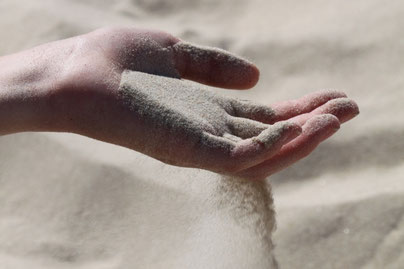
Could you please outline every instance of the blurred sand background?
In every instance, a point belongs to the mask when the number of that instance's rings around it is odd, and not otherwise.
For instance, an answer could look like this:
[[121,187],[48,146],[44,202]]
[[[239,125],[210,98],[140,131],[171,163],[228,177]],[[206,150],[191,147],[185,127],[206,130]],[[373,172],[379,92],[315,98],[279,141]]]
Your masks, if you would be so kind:
[[[359,104],[362,113],[351,122],[345,124],[335,136],[321,145],[310,157],[270,178],[277,215],[277,228],[274,234],[275,256],[281,268],[404,268],[404,2],[400,0],[308,1],[288,0],[198,0],[2,0],[0,4],[0,55],[8,54],[46,42],[84,33],[103,26],[124,25],[165,30],[188,41],[222,48],[246,57],[261,67],[261,81],[250,91],[226,91],[225,94],[269,103],[298,97],[312,91],[327,88],[342,89]],[[257,208],[245,208],[239,194],[251,190],[240,185],[221,186],[216,176],[204,171],[171,167],[132,151],[72,134],[26,133],[0,137],[0,268],[112,268],[268,268],[272,262],[268,238],[271,228],[266,222],[271,195],[263,191],[259,194],[262,200],[270,199]]]

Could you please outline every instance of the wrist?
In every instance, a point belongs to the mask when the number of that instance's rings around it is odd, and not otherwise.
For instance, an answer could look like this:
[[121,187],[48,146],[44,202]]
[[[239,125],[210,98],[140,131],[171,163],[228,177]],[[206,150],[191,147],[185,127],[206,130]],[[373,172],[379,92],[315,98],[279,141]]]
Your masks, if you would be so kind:
[[12,55],[0,57],[0,135],[28,131],[57,131],[57,114],[50,101],[52,96],[57,90],[58,73],[60,74],[62,61],[59,54],[48,44]]

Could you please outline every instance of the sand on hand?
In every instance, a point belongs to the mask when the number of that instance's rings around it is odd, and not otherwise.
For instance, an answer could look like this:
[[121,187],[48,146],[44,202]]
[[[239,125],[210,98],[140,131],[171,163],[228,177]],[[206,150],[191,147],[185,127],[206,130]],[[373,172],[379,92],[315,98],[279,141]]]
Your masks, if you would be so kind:
[[[282,121],[271,125],[250,119],[247,117],[257,116],[258,112],[262,112],[262,117],[272,117],[274,113],[270,107],[250,102],[244,102],[218,94],[216,90],[210,89],[199,84],[179,79],[126,70],[122,75],[119,92],[121,101],[131,112],[134,119],[139,119],[140,125],[146,125],[148,132],[140,147],[135,149],[150,156],[174,165],[199,168],[225,173],[228,166],[240,166],[239,170],[258,164],[276,153],[282,145],[299,135],[302,129],[297,124],[286,121]],[[244,114],[245,118],[238,116]]]

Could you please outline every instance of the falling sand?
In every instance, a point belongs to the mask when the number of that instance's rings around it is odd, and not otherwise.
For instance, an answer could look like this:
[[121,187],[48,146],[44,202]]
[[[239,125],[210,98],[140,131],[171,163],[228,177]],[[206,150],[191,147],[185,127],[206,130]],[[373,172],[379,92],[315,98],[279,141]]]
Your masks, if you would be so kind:
[[[145,143],[143,152],[151,155],[168,144],[167,152],[176,155],[182,148],[187,147],[187,139],[201,141],[200,136],[207,131],[220,148],[234,147],[239,143],[250,141],[266,148],[272,146],[281,140],[283,133],[290,128],[290,124],[285,122],[272,126],[240,117],[229,116],[234,113],[234,107],[236,102],[239,115],[250,116],[264,113],[268,116],[273,116],[273,112],[270,108],[250,102],[241,101],[218,94],[213,90],[195,83],[179,79],[153,75],[139,72],[125,71],[122,75],[120,90],[122,100],[137,116],[143,118],[150,126],[151,131],[148,140],[152,142],[161,141],[157,143],[149,144]],[[194,264],[192,259],[184,258],[180,268],[225,268],[230,265],[229,260],[235,255],[244,255],[243,262],[238,264],[241,268],[277,268],[277,263],[272,254],[272,232],[275,227],[275,217],[270,186],[264,181],[254,181],[247,179],[212,174],[208,172],[204,179],[206,189],[211,189],[212,193],[206,196],[202,205],[217,209],[204,217],[197,229],[193,244],[193,253],[207,256],[198,264]],[[237,254],[238,250],[234,247],[233,243],[248,246],[249,251]],[[207,240],[206,233],[213,228],[217,231],[215,237]],[[226,238],[229,233],[238,234],[235,242],[230,241]],[[256,260],[256,255],[261,252],[263,258]],[[247,231],[248,237],[239,236]],[[255,247],[258,241],[260,248]],[[228,123],[232,119],[232,126]],[[191,153],[198,156],[198,152]]]

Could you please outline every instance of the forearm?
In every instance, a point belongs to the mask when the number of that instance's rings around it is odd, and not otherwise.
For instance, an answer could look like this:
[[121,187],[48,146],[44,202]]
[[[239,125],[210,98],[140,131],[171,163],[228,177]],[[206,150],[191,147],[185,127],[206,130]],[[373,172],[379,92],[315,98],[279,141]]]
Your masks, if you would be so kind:
[[39,47],[7,56],[0,57],[0,135],[30,131],[56,131],[61,126],[57,126],[57,120],[58,114],[52,104],[52,97],[57,89],[57,78],[61,70],[60,54],[58,57],[56,51],[52,50],[52,46],[44,45]]

